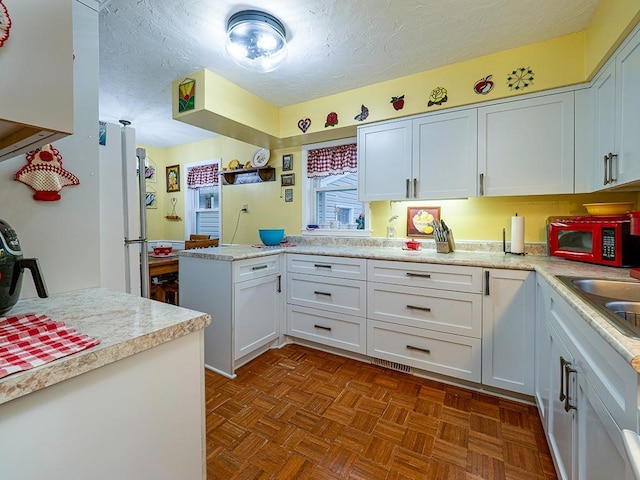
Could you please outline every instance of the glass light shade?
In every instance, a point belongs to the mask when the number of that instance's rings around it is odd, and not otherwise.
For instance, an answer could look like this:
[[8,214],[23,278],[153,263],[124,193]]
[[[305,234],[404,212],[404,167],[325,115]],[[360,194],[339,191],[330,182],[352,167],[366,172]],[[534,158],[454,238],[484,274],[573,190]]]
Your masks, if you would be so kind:
[[267,13],[253,10],[239,12],[231,16],[227,25],[227,32],[226,49],[235,61],[241,65],[256,70],[266,72],[274,70],[286,58],[286,39],[284,26],[278,19]]

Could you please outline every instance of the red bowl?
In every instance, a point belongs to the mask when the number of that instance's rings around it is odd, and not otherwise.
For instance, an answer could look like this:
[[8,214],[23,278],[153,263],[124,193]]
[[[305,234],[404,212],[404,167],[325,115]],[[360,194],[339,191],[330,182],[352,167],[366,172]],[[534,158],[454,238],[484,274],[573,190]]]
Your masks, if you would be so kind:
[[172,252],[172,247],[170,246],[168,247],[154,247],[154,254],[157,255],[166,255]]

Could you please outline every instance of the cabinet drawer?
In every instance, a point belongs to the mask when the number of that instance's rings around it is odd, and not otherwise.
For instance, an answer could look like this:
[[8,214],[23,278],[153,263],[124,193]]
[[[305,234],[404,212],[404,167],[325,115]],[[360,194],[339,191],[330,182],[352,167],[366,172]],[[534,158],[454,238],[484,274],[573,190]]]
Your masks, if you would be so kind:
[[322,311],[316,309],[292,305],[287,305],[287,334],[293,336],[330,346],[359,353],[366,354],[366,320],[361,317]]
[[368,320],[367,327],[367,354],[373,357],[392,361],[440,374],[480,383],[481,375],[481,340],[479,339],[437,332],[372,320]]
[[366,260],[355,258],[324,256],[293,254],[287,254],[287,271],[293,273],[311,274],[344,279],[366,280]]
[[311,275],[297,274],[288,274],[287,295],[287,303],[299,305],[353,315],[366,317],[366,281],[348,280]]
[[368,318],[409,326],[480,338],[482,334],[482,298],[480,294],[454,292],[447,291],[369,282],[367,296],[367,306]]
[[252,279],[259,278],[269,275],[280,273],[280,255],[272,255],[237,261],[233,261],[233,274],[234,282],[240,282]]
[[442,290],[450,290],[473,293],[482,293],[482,269],[478,267],[471,267],[405,262],[383,261],[368,261],[368,281],[401,285],[432,288]]

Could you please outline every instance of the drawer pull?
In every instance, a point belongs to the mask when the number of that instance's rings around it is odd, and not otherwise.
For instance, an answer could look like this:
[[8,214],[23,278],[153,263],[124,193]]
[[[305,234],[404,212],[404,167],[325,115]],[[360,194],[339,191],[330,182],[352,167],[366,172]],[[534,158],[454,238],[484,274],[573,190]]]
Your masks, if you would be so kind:
[[407,305],[406,308],[411,309],[419,310],[427,312],[431,312],[431,308],[412,305]]
[[254,271],[258,270],[262,270],[268,268],[268,265],[265,264],[265,265],[256,266],[252,267],[253,272]]
[[324,268],[331,269],[332,267],[331,265],[319,264],[314,264],[314,267],[317,268]]
[[331,331],[332,330],[331,327],[328,327],[320,325],[314,324],[314,328],[327,331]]
[[431,275],[429,274],[425,274],[410,272],[406,272],[406,276],[413,277],[427,278],[431,278]]
[[422,352],[428,354],[430,354],[430,350],[425,348],[416,347],[411,345],[407,345],[406,348],[409,350],[413,350]]
[[332,294],[328,292],[314,291],[314,294],[317,295],[327,296],[331,297]]

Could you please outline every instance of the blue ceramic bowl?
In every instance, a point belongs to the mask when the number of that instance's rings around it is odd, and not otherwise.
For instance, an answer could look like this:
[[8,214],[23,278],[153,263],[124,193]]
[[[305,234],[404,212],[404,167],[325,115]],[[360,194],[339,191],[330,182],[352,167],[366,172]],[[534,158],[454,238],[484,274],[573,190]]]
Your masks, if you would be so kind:
[[283,241],[285,229],[259,229],[259,234],[260,238],[264,245],[270,246],[274,246],[278,245]]

